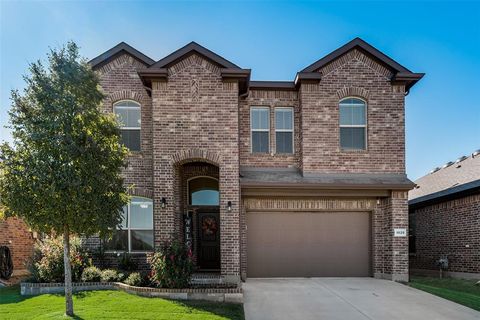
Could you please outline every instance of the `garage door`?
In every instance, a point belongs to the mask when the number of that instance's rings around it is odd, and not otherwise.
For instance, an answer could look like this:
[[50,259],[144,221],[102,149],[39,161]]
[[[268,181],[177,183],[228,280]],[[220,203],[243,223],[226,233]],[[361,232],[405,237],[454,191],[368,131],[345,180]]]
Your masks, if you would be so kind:
[[371,275],[371,230],[370,213],[366,212],[252,212],[247,214],[247,277],[362,277]]

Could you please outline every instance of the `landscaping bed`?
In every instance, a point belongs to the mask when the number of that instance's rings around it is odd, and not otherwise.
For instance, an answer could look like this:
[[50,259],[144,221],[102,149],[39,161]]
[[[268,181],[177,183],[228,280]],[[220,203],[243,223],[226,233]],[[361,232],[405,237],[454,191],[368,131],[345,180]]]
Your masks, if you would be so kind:
[[[201,320],[240,320],[244,319],[242,304],[235,304],[199,301],[175,301],[158,298],[154,299],[130,294],[120,291],[104,290],[98,291],[78,292],[74,294],[75,314],[77,319],[156,319],[165,320],[170,319]],[[64,315],[65,301],[62,294],[45,294],[37,296],[20,296],[20,286],[12,287],[0,288],[0,319],[65,319]]]
[[444,279],[429,277],[411,277],[409,285],[413,287],[430,293],[452,301],[474,309],[480,312],[480,286],[476,284],[477,280],[468,280],[448,278],[442,278]]

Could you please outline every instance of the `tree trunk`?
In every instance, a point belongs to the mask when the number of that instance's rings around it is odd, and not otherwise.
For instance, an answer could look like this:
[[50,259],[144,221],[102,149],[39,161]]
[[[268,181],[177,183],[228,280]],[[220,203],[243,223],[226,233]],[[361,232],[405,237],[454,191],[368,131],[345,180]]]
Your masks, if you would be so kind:
[[73,309],[72,290],[72,276],[71,272],[70,253],[69,232],[69,228],[65,226],[63,238],[64,246],[64,263],[65,285],[65,293],[66,311],[66,315],[73,317],[74,315]]

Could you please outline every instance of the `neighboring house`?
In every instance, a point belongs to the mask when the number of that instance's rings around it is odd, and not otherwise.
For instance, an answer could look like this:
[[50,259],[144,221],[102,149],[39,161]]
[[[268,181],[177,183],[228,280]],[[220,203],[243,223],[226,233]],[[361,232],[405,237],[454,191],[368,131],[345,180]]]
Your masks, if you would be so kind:
[[438,270],[437,261],[441,258],[448,258],[449,264],[447,271],[450,276],[473,278],[480,278],[480,149],[470,155],[462,157],[453,162],[448,162],[444,166],[436,168],[425,176],[417,180],[415,188],[409,192],[410,238],[410,266],[412,273],[427,273],[433,270]]
[[8,217],[10,218],[0,219],[0,246],[7,246],[10,250],[13,263],[14,271],[13,275],[24,275],[28,273],[27,269],[33,254],[34,248],[34,233],[32,233],[27,225],[20,219],[16,217]]
[[[166,241],[178,239],[191,245],[199,271],[206,271],[223,276],[226,281],[236,282],[247,277],[372,276],[402,281],[408,280],[408,218],[407,195],[413,184],[405,175],[405,96],[423,74],[413,73],[362,40],[357,38],[297,73],[294,81],[250,81],[250,72],[193,42],[158,61],[153,60],[126,44],[121,43],[90,61],[92,68],[98,72],[105,95],[104,110],[117,114],[121,121],[122,140],[131,151],[125,172],[126,184],[134,184],[132,201],[127,208],[123,226],[104,247],[109,252],[129,251],[140,261],[145,261],[146,254]],[[102,243],[93,237],[87,244],[94,248]],[[394,238],[394,228],[399,236]]]

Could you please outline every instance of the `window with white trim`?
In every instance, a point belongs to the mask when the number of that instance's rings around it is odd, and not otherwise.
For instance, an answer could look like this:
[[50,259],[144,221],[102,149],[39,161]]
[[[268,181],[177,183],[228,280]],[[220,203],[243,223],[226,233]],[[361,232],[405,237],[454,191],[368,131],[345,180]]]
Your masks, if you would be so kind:
[[154,249],[153,232],[153,202],[151,199],[140,197],[132,197],[130,203],[123,208],[122,222],[114,232],[112,238],[105,242],[105,249],[111,251],[140,252],[151,251]]
[[141,145],[141,134],[140,136],[141,128],[141,111],[140,104],[130,100],[124,100],[118,102],[114,104],[114,112],[120,124],[121,136],[121,143],[123,144],[132,151],[140,151]]
[[367,143],[367,119],[366,115],[367,107],[365,101],[357,98],[347,98],[340,101],[339,105],[340,123],[340,145],[343,150],[365,150]]
[[252,153],[269,153],[270,148],[269,147],[270,120],[270,111],[268,107],[252,107],[250,112],[251,132],[251,149]]
[[275,110],[275,134],[276,154],[288,154],[294,152],[294,119],[293,121],[294,113],[292,107],[276,107]]

